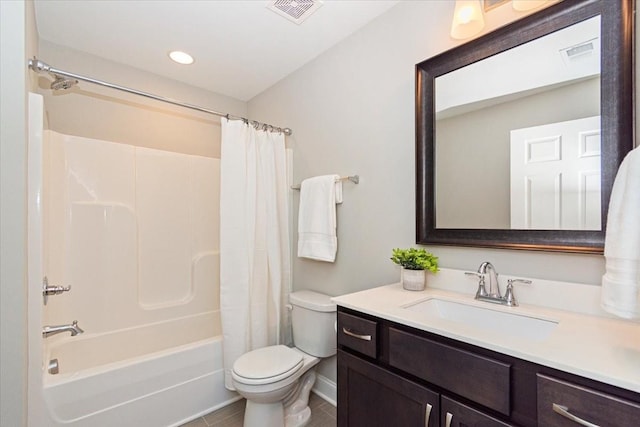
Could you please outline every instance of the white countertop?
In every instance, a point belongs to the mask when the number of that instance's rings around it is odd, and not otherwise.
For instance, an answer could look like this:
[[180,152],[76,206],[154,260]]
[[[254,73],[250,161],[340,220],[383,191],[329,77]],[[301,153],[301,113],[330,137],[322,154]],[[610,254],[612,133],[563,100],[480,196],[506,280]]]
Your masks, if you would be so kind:
[[[633,391],[640,392],[640,323],[590,314],[586,314],[529,304],[521,301],[519,307],[508,307],[475,300],[473,293],[461,293],[429,286],[423,291],[406,291],[399,283],[366,290],[333,298],[337,305],[474,345]],[[492,329],[492,325],[471,325],[408,310],[403,307],[431,298],[437,298],[500,311],[555,321],[559,324],[543,339],[527,339],[511,334],[501,334]],[[443,275],[452,278],[454,270],[450,270]],[[592,292],[594,287],[587,286],[587,291]],[[443,288],[441,279],[437,286]]]

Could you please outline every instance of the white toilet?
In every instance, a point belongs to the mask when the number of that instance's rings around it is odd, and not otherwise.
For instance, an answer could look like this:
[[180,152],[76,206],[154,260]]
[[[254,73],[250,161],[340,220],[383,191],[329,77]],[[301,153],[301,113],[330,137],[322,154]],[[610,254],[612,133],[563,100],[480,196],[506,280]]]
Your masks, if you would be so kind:
[[309,393],[316,379],[313,367],[318,364],[321,358],[330,357],[336,353],[336,334],[335,330],[336,312],[336,305],[331,301],[329,296],[310,291],[299,291],[290,294],[290,302],[292,306],[293,349],[282,345],[271,346],[250,351],[237,359],[233,366],[232,374],[233,382],[237,392],[247,399],[244,421],[244,427],[301,427],[307,424],[312,414],[308,405]]

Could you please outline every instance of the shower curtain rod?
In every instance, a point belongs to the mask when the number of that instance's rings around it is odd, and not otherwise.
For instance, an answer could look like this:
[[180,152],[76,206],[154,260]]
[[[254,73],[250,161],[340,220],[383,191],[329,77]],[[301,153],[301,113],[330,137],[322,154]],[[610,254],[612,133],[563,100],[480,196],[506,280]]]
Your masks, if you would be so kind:
[[137,90],[92,78],[57,69],[34,57],[28,61],[29,68],[38,73],[48,73],[54,76],[57,80],[52,83],[52,89],[67,89],[78,82],[61,82],[62,84],[57,87],[53,87],[53,84],[65,77],[107,87],[171,104],[227,118],[229,120],[242,120],[258,129],[261,127],[265,130],[281,132],[288,136],[292,134],[292,129],[278,127],[252,120],[239,116],[235,116],[227,113],[223,113],[208,109],[195,105]]

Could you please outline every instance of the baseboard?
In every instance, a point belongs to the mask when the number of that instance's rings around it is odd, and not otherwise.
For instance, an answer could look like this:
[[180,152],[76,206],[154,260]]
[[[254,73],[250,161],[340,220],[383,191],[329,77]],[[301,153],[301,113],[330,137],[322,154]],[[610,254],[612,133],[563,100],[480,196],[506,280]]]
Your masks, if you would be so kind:
[[314,386],[312,390],[315,394],[334,406],[337,406],[337,388],[336,383],[321,375],[316,374],[317,376]]

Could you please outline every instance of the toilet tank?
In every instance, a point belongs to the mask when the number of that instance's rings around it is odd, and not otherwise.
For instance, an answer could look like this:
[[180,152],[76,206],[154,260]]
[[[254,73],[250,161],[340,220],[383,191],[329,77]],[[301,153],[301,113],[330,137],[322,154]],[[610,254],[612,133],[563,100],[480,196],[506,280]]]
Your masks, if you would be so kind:
[[336,333],[335,329],[336,315],[336,304],[331,301],[330,296],[307,290],[290,293],[290,302],[292,306],[292,317],[293,339],[295,347],[308,354],[318,357],[328,357],[336,354]]

